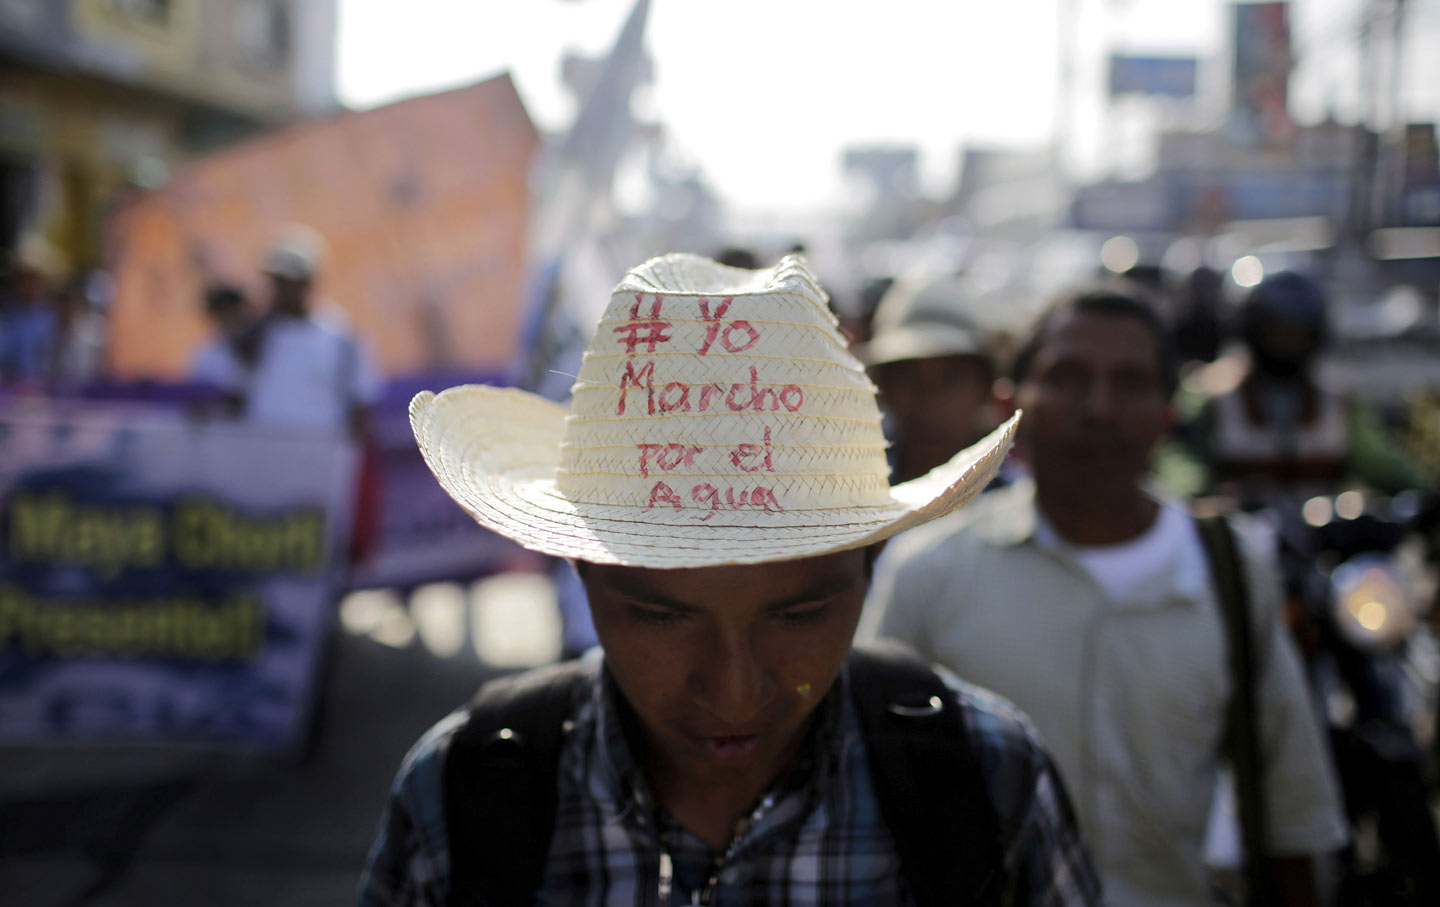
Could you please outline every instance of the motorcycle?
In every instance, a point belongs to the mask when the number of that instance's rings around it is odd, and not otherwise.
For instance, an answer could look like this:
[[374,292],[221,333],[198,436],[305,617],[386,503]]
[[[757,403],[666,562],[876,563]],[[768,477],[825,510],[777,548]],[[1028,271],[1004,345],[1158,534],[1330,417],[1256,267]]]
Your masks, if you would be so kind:
[[1440,688],[1440,650],[1428,619],[1435,606],[1437,538],[1440,510],[1435,498],[1411,491],[1390,499],[1348,490],[1340,495],[1311,497],[1301,508],[1301,526],[1293,522],[1279,532],[1292,628],[1306,660],[1318,709],[1326,722],[1353,836],[1342,858],[1337,901],[1342,905],[1440,904],[1440,845],[1432,812],[1427,745],[1434,743],[1437,692]]

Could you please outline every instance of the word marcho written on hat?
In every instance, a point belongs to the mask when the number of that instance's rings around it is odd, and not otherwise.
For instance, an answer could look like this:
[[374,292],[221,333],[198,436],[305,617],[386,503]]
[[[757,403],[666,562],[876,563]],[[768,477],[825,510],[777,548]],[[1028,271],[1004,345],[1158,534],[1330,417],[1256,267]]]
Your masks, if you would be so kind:
[[[646,394],[646,413],[652,415],[680,412],[701,412],[714,411],[744,412],[785,411],[798,412],[804,405],[804,390],[797,384],[761,385],[756,366],[749,366],[749,382],[722,383],[673,381],[663,384],[657,398],[654,360],[647,360],[637,369],[634,359],[627,359],[620,377],[616,416],[627,413],[627,394],[632,389],[644,389]],[[699,297],[700,318],[707,324],[703,343],[692,352],[704,358],[715,349],[716,339],[726,353],[742,353],[752,348],[760,339],[761,331],[745,319],[723,322],[734,297],[722,298],[712,314],[709,298]],[[674,324],[661,318],[664,296],[654,296],[648,318],[640,314],[644,296],[637,293],[629,312],[630,320],[612,329],[627,354],[633,356],[642,344],[648,354],[675,340],[669,332]]]
[[[677,342],[672,332],[675,323],[663,317],[664,296],[655,294],[644,314],[645,295],[637,293],[629,311],[629,320],[611,329],[627,355],[618,382],[615,415],[622,416],[635,406],[628,396],[631,391],[644,391],[644,414],[662,416],[671,413],[762,414],[768,412],[799,412],[806,402],[803,388],[796,384],[766,384],[761,381],[757,365],[747,364],[748,380],[730,381],[663,381],[657,377],[655,359],[643,359],[637,368],[636,353],[654,353]],[[697,301],[704,335],[689,352],[699,357],[747,353],[761,340],[761,330],[746,319],[726,320],[734,296],[714,300],[702,296]],[[710,482],[698,482],[689,489],[692,502],[708,512],[696,519],[707,520],[719,509],[756,509],[768,512],[784,511],[775,493],[768,485],[718,487]],[[663,472],[694,465],[697,457],[706,453],[707,446],[667,441],[636,443],[640,476],[649,477],[652,469]],[[743,473],[775,472],[770,426],[762,426],[763,440],[727,446],[719,455]],[[679,494],[662,478],[651,487],[646,509],[667,505],[679,510],[687,506]]]

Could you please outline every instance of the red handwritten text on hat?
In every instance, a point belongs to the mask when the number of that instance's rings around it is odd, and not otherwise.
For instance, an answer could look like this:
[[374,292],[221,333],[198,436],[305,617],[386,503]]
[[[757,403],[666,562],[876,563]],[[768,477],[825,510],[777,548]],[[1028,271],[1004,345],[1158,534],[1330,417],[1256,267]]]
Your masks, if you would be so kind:
[[[771,430],[769,426],[765,426],[763,430],[763,445],[751,443],[742,443],[730,451],[730,458],[732,465],[746,472],[753,472],[758,471],[762,468],[767,471],[773,472],[773,452],[771,442]],[[760,465],[755,465],[754,460],[757,456],[761,458]]]
[[[772,490],[764,485],[738,491],[733,487],[727,487],[722,491],[708,482],[695,484],[691,489],[691,499],[703,508],[708,508],[709,512],[695,518],[704,521],[708,520],[720,509],[740,510],[748,508],[772,512],[783,512],[783,508]],[[683,509],[685,505],[677,493],[664,481],[657,481],[652,489],[646,510],[661,504],[668,504],[677,509]]]
[[696,456],[706,448],[675,443],[663,444],[642,443],[635,445],[640,452],[639,466],[641,475],[649,477],[648,469],[654,456],[653,464],[663,471],[670,471],[681,465],[692,466]]
[[756,366],[749,366],[749,383],[735,382],[726,386],[720,383],[694,384],[683,382],[670,382],[664,385],[657,398],[654,385],[656,381],[654,360],[647,360],[637,369],[634,359],[627,359],[618,384],[617,415],[626,415],[628,392],[633,389],[646,391],[646,414],[678,412],[709,412],[713,404],[718,413],[722,404],[725,410],[733,413],[756,412],[801,411],[805,401],[804,389],[795,384],[762,384]]
[[748,320],[736,320],[723,325],[721,320],[726,315],[733,300],[733,296],[722,299],[712,315],[709,298],[701,297],[698,301],[702,318],[707,324],[706,334],[702,346],[696,351],[702,356],[707,356],[718,335],[724,348],[731,353],[738,353],[749,349],[760,339],[760,333]]
[[663,297],[657,294],[654,298],[648,320],[642,318],[639,311],[643,301],[643,295],[638,293],[635,296],[636,302],[630,308],[630,321],[612,329],[626,347],[626,352],[633,354],[639,344],[645,344],[647,352],[654,353],[657,345],[669,342],[672,338],[666,331],[672,327],[672,322],[660,320]]

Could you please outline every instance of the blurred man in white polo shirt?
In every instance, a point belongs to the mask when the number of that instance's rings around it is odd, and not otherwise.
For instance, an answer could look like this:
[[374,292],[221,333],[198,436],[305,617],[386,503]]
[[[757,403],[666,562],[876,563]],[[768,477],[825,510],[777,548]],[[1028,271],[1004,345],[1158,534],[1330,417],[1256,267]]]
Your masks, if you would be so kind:
[[323,240],[308,228],[292,227],[269,253],[263,269],[271,280],[272,294],[269,312],[261,325],[256,362],[244,380],[245,416],[257,424],[298,428],[335,433],[344,432],[356,439],[364,436],[370,411],[381,391],[380,379],[362,345],[333,319],[316,318],[312,313],[312,288],[323,254]]

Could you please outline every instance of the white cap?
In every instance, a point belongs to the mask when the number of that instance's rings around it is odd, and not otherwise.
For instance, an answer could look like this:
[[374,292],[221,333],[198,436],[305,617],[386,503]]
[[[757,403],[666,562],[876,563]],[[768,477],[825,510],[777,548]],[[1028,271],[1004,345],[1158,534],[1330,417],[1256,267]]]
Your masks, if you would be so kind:
[[308,227],[296,224],[288,227],[267,255],[263,269],[266,274],[293,281],[307,281],[312,280],[324,257],[324,239],[317,233]]
[[890,288],[880,302],[873,319],[871,340],[858,346],[854,353],[868,366],[908,360],[956,355],[988,355],[985,333],[973,316],[970,295],[959,277],[943,276],[936,278],[913,278],[900,281]]

